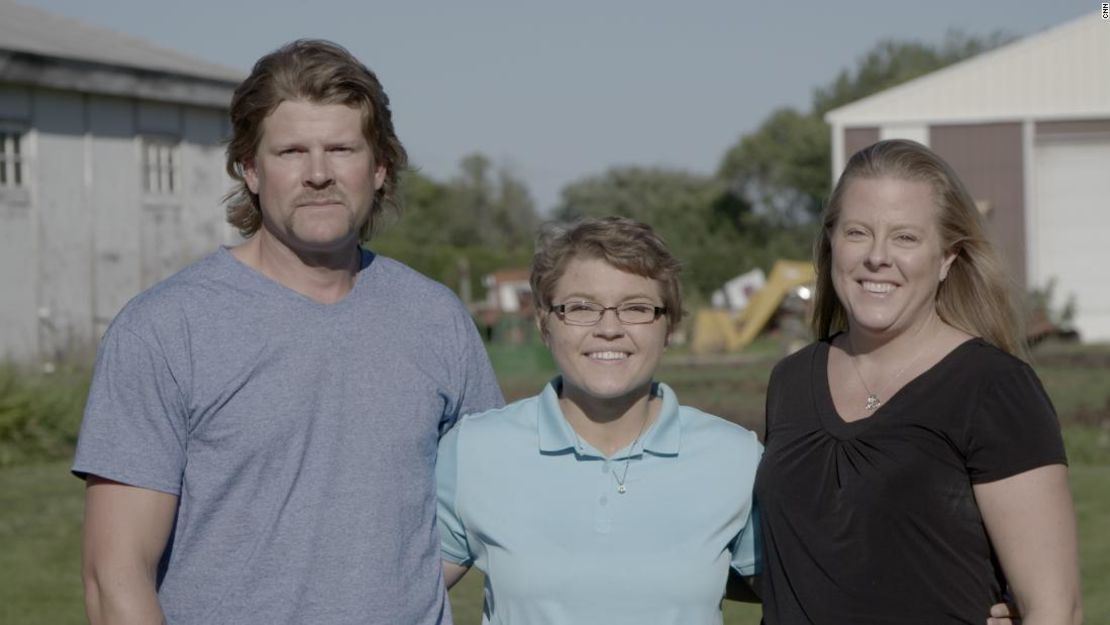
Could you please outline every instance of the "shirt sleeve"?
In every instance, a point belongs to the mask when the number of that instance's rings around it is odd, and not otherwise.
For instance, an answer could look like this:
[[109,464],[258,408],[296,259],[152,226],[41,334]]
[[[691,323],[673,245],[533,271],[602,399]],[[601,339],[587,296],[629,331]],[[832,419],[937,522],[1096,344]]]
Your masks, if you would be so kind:
[[441,432],[447,431],[461,416],[502,407],[504,403],[504,398],[484,345],[473,321],[460,306],[460,317],[456,325],[457,340],[461,343],[460,355],[461,383],[457,398],[450,411],[441,422]]
[[762,571],[762,543],[759,526],[757,506],[753,500],[746,522],[732,545],[731,567],[739,574],[743,576],[759,575]]
[[1057,415],[1039,379],[1027,364],[1014,361],[995,373],[985,386],[968,424],[966,447],[966,463],[972,483],[984,483],[999,480],[1035,468],[1051,464],[1066,464],[1066,456]]
[[440,439],[436,468],[437,488],[437,521],[440,537],[442,559],[464,566],[471,566],[473,559],[469,546],[466,529],[459,515],[455,504],[458,481],[458,441],[462,423],[459,423]]
[[187,414],[182,393],[163,354],[127,328],[113,325],[106,334],[100,347],[79,436],[72,473],[83,478],[91,474],[130,485],[178,495],[184,468],[187,431]]
[[776,364],[773,368],[769,376],[767,389],[764,399],[764,444],[768,443],[772,430],[772,422],[773,416],[777,414],[779,410],[779,384],[780,370],[784,365],[785,359]]

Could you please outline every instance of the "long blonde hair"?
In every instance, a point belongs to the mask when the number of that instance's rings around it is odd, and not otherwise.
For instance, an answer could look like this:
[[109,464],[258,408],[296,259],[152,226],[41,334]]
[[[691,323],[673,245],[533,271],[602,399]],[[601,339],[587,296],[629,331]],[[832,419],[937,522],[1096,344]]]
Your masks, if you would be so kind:
[[1015,289],[998,254],[987,236],[983,219],[967,189],[949,165],[927,147],[913,141],[897,139],[878,142],[859,151],[852,156],[832,193],[822,216],[822,227],[815,242],[814,253],[817,281],[812,329],[820,340],[848,327],[847,312],[833,289],[831,268],[832,262],[831,234],[840,212],[845,190],[852,181],[858,179],[890,178],[927,183],[932,188],[939,215],[939,229],[944,250],[956,255],[945,280],[940,283],[936,296],[937,314],[948,324],[1019,357],[1026,357],[1023,322],[1016,305]]

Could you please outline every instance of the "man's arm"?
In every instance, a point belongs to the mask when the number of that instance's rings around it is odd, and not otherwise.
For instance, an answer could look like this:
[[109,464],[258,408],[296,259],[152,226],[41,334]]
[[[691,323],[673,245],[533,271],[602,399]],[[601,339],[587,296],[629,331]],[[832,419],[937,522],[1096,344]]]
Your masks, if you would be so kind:
[[469,571],[469,567],[456,564],[443,559],[442,564],[446,587],[450,589]]
[[1078,553],[1074,509],[1065,465],[1044,466],[1007,478],[974,486],[974,493],[990,538],[1011,588],[1024,625],[1081,623],[1082,617],[1078,569]]
[[165,622],[157,597],[155,585],[157,567],[170,535],[177,507],[177,497],[166,493],[130,486],[90,475],[87,479],[82,574],[84,584],[86,611],[91,625],[159,625]]

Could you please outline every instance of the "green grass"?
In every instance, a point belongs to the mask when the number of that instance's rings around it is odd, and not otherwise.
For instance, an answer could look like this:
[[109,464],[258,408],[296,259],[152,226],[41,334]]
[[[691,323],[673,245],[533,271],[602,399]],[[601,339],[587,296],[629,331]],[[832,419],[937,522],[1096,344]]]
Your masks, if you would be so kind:
[[[68,462],[52,462],[45,464],[15,467],[0,471],[0,552],[0,623],[24,625],[63,625],[84,623],[79,574],[80,525],[84,485],[68,473]],[[1106,622],[1110,617],[1110,531],[1110,465],[1073,464],[1070,471],[1079,527],[1084,603],[1088,623]],[[458,625],[477,625],[481,622],[482,582],[481,574],[473,570],[450,594]],[[754,625],[758,623],[759,607],[725,602],[725,623],[729,625]]]
[[1081,574],[1085,621],[1089,623],[1110,623],[1110,465],[1093,466],[1089,465],[1073,465],[1070,470],[1071,483],[1076,506],[1080,551]]
[[555,373],[556,369],[552,357],[546,347],[537,341],[523,345],[491,344],[486,346],[502,389],[508,401],[512,401],[533,395],[539,392]]
[[0,468],[48,458],[64,457],[70,453],[74,445],[88,388],[89,374],[87,370],[64,368],[53,374],[30,374],[10,365],[0,365]]
[[10,468],[0,471],[0,562],[0,623],[24,625],[65,625],[85,622],[80,577],[80,530],[83,511],[84,483],[71,475],[68,470],[69,462],[65,461]]
[[[480,571],[472,570],[449,593],[456,625],[480,625],[483,605],[483,588],[484,578]],[[758,605],[725,602],[723,612],[725,625],[759,625],[761,611]]]
[[[68,367],[50,375],[35,374],[0,364],[0,468],[71,456],[89,379],[88,370]],[[734,421],[762,433],[763,400],[769,368],[783,355],[783,342],[773,337],[761,337],[741,354],[695,358],[681,345],[672,346],[664,358],[658,377],[673,387],[683,402]],[[1091,428],[1110,429],[1110,390],[1105,383],[1110,366],[1110,346],[1083,346],[1048,342],[1038,346],[1033,355],[1035,366],[1054,402],[1064,425],[1082,424]],[[552,359],[544,345],[535,342],[519,346],[496,344],[488,348],[507,400],[513,400],[535,394],[556,373]]]
[[[0,624],[61,625],[84,623],[79,574],[80,525],[83,502],[83,483],[68,474],[69,456],[80,413],[80,401],[88,376],[77,373],[40,377],[19,375],[7,369],[0,374]],[[1110,475],[1110,394],[1106,382],[1110,368],[1110,348],[1040,346],[1034,354],[1035,366],[1059,411],[1071,463],[1071,477],[1079,524],[1084,601],[1088,622],[1110,622]],[[753,353],[732,359],[730,364],[697,364],[680,348],[670,348],[658,377],[673,387],[684,402],[760,430],[768,370],[779,356],[776,344],[769,340]],[[555,372],[551,358],[542,344],[519,347],[492,345],[490,353],[507,397],[513,399],[535,394]],[[475,570],[451,594],[458,624],[477,625],[481,620],[482,578]],[[758,624],[759,607],[725,603],[725,622],[729,625]]]

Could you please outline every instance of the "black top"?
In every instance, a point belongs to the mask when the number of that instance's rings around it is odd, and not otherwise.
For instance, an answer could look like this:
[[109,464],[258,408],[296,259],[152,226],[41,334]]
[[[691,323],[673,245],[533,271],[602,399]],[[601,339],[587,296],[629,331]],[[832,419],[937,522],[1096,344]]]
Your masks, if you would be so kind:
[[1001,598],[1004,582],[973,495],[972,485],[1001,479],[1040,466],[1067,462],[1055,410],[1030,366],[977,338],[962,344],[891,397],[867,418],[847,423],[836,412],[829,389],[827,370],[830,342],[815,343],[777,364],[768,389],[766,448],[755,484],[764,541],[764,618],[767,625],[790,624],[984,623],[990,606]]

